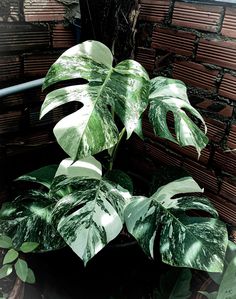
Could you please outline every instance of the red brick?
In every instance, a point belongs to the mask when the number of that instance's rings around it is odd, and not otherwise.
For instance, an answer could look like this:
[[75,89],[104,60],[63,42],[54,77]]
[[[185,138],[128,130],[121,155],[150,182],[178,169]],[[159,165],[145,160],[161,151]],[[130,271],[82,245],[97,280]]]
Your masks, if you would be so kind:
[[235,101],[236,101],[236,76],[234,76],[230,74],[224,74],[224,75],[223,79],[220,85],[219,92],[218,90],[219,95],[223,96],[224,97],[229,98]]
[[227,146],[232,149],[236,149],[236,125],[232,125],[231,128],[230,132],[227,139]]
[[21,65],[20,61],[19,56],[5,56],[1,57],[0,58],[0,80],[5,81],[5,80],[9,80],[14,78],[18,78],[20,77]]
[[228,7],[226,9],[221,32],[222,34],[229,37],[236,38],[236,8]]
[[43,26],[39,25],[10,25],[6,26],[0,26],[0,52],[7,53],[11,51],[24,51],[22,50],[28,51],[32,49],[38,50],[48,48],[50,45],[50,37],[49,30]]
[[236,175],[236,153],[232,151],[233,152],[225,152],[218,150],[217,150],[214,155],[213,160],[214,165],[221,169],[222,170],[231,174]]
[[172,142],[167,142],[168,146],[174,151],[175,151],[180,154],[184,157],[188,157],[195,161],[205,165],[207,165],[209,160],[210,155],[210,151],[208,148],[204,148],[201,152],[201,154],[199,158],[197,152],[195,148],[191,146],[183,147],[182,147],[177,144]]
[[25,0],[24,3],[24,10],[25,20],[28,22],[49,21],[56,21],[63,20],[64,18],[65,9],[63,5],[64,4],[62,4],[55,0],[39,0],[41,1],[35,0]]
[[193,162],[189,160],[190,161],[186,160],[188,161],[184,162],[183,167],[196,181],[200,186],[212,191],[212,192],[217,193],[218,191],[218,180],[214,172],[215,171],[209,170],[203,166],[198,163]]
[[170,1],[168,0],[141,0],[140,3],[141,5],[139,19],[153,22],[159,22],[163,21],[167,17],[169,9]]
[[234,203],[236,203],[236,181],[231,178],[224,178],[222,183],[219,195],[222,196],[227,199]]
[[56,60],[60,55],[59,53],[51,54],[45,53],[47,54],[35,55],[37,54],[25,55],[24,60],[24,74],[28,76],[45,76],[50,67]]
[[12,22],[19,21],[20,11],[20,5],[19,0],[10,0],[8,1],[1,1],[0,6],[0,22]]
[[194,46],[195,36],[194,34],[189,32],[166,29],[157,28],[153,33],[152,38],[152,48],[155,48],[169,51],[178,54],[189,56],[191,56]]
[[148,143],[145,144],[146,149],[146,153],[147,157],[148,157],[156,162],[159,162],[164,164],[165,165],[176,166],[180,167],[182,163],[182,160],[180,156],[176,155],[173,153],[167,152],[163,147],[155,145]]
[[136,57],[135,59],[148,71],[153,71],[155,63],[155,50],[151,48],[148,48],[138,47]]
[[215,40],[210,40],[200,39],[199,46],[198,45],[196,60],[200,61],[213,64],[231,69],[236,69],[236,42],[231,41]]
[[221,16],[223,12],[223,7],[219,6],[207,5],[203,5],[188,3],[182,3],[176,2],[174,8],[172,20],[172,24],[178,26],[188,27],[205,31],[213,32],[217,32],[218,26]]
[[202,101],[196,104],[194,108],[198,108],[202,109],[207,112],[217,115],[219,115],[225,118],[231,118],[232,116],[233,110],[233,106],[227,105],[226,103],[218,102],[213,100],[207,99],[202,99]]
[[215,84],[217,76],[220,72],[216,70],[210,70],[205,67],[205,66],[192,62],[188,62],[184,61],[182,62],[176,62],[174,65],[173,72],[173,76],[175,79],[179,79],[183,81],[184,83],[197,87],[208,90],[215,91]]
[[230,202],[230,201],[209,192],[204,193],[207,197],[212,203],[218,212],[221,219],[227,223],[229,223],[235,225],[236,225],[236,205]]
[[[223,123],[223,122],[208,118],[206,118],[204,119],[207,127],[207,135],[209,139],[210,140],[216,143],[220,143],[224,137],[225,136],[226,124]],[[202,124],[202,128],[203,130],[203,126]]]
[[65,28],[63,24],[55,24],[53,28],[53,48],[69,48],[75,45],[75,39],[71,30],[72,29],[66,28]]

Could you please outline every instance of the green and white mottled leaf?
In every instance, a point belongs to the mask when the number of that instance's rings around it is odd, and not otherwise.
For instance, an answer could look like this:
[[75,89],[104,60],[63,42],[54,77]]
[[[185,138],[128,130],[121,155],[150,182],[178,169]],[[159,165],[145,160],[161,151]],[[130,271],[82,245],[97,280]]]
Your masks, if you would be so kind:
[[41,111],[41,117],[53,109],[68,102],[77,101],[83,104],[82,108],[60,120],[54,129],[54,133],[60,145],[74,161],[110,148],[116,144],[118,140],[118,130],[110,112],[110,106],[119,117],[123,123],[126,129],[128,137],[140,126],[140,117],[148,105],[149,78],[147,73],[140,64],[132,60],[127,60],[120,63],[115,67],[112,67],[113,58],[109,49],[101,43],[96,41],[87,41],[71,48],[62,54],[56,62],[51,67],[45,79],[44,88],[59,82],[70,79],[81,78],[87,80],[89,83],[67,87],[52,91],[47,96],[43,104]]
[[94,178],[101,178],[102,174],[102,166],[100,162],[93,157],[91,156],[80,160],[78,160],[74,162],[72,159],[68,158],[63,160],[60,164],[56,172],[55,176],[64,175],[68,176],[69,177],[78,177],[78,176]]
[[33,252],[39,245],[39,243],[35,242],[25,242],[20,246],[20,250],[25,253]]
[[224,223],[216,219],[204,217],[188,217],[184,215],[177,217],[170,213],[166,213],[163,219],[163,228],[161,232],[160,249],[163,262],[175,266],[177,266],[193,268],[210,272],[223,272],[224,260],[227,244],[227,231]]
[[3,265],[10,263],[11,263],[17,259],[19,255],[19,253],[14,249],[12,248],[8,250],[4,257],[3,261]]
[[83,178],[77,182],[78,189],[59,200],[53,211],[53,219],[58,231],[66,242],[79,257],[86,263],[105,246],[119,234],[123,226],[123,210],[130,198],[130,193],[118,185],[105,180]]
[[3,234],[2,235],[3,231],[1,231],[0,240],[0,248],[8,249],[12,247],[13,246],[12,239],[10,237]]
[[[149,118],[154,128],[155,134],[160,137],[165,138],[182,146],[194,146],[196,149],[199,155],[201,150],[205,147],[208,142],[208,138],[206,136],[199,128],[189,117],[185,111],[187,111],[197,118],[204,124],[205,124],[204,120],[197,110],[192,107],[187,99],[186,88],[183,83],[178,80],[170,79],[162,77],[156,77],[151,80],[150,94],[149,97],[150,103]],[[172,112],[174,117],[174,122],[176,139],[169,130],[166,118],[168,112]],[[206,133],[206,126],[205,131]]]
[[55,199],[50,197],[45,193],[37,191],[30,191],[26,195],[17,197],[14,201],[4,203],[0,211],[0,231],[11,237],[15,248],[19,248],[24,242],[35,242],[41,244],[37,247],[37,251],[47,251],[63,247],[65,244],[56,229],[52,226],[51,219],[51,212],[56,203]]
[[28,272],[26,280],[26,282],[30,284],[34,284],[36,281],[34,273],[32,270],[33,269],[28,268]]
[[52,182],[56,172],[58,165],[48,165],[43,167],[26,174],[21,176],[16,179],[16,181],[20,181],[20,180],[37,183],[41,184],[48,188],[49,188]]
[[[227,231],[225,225],[217,219],[197,217],[187,217],[183,212],[190,210],[202,210],[207,212],[216,217],[217,213],[212,205],[204,198],[199,198],[196,196],[188,196],[182,197],[183,193],[201,192],[201,189],[193,179],[189,177],[185,177],[170,183],[158,189],[150,198],[142,197],[133,197],[131,201],[127,206],[125,210],[125,222],[128,230],[137,240],[145,252],[152,257],[154,257],[154,243],[157,231],[158,229],[161,235],[160,240],[160,251],[163,262],[174,266],[194,268],[211,272],[222,272],[223,268],[224,258],[227,245]],[[176,196],[180,193],[180,197]]]
[[13,266],[10,264],[5,264],[7,265],[3,265],[0,269],[0,279],[1,279],[8,276],[12,273],[13,269]]
[[26,281],[28,274],[28,266],[27,262],[22,259],[19,258],[15,264],[16,265],[14,265],[17,276],[24,282],[26,282]]

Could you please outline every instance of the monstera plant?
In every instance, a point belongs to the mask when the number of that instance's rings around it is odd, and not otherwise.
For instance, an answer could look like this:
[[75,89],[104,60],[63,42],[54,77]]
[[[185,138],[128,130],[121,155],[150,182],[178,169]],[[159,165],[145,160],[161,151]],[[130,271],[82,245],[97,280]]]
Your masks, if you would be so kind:
[[[205,197],[198,194],[204,192],[191,177],[187,176],[173,181],[159,188],[149,197],[144,194],[133,194],[132,179],[121,170],[113,169],[121,139],[128,138],[135,133],[142,139],[142,117],[146,111],[155,134],[183,146],[194,146],[199,155],[208,142],[206,135],[199,129],[196,120],[204,124],[203,117],[189,104],[184,83],[178,80],[161,77],[150,79],[144,68],[135,60],[125,60],[114,66],[112,52],[103,44],[96,41],[86,41],[65,51],[49,69],[43,87],[48,92],[41,109],[41,117],[63,104],[74,102],[78,103],[76,110],[59,121],[54,128],[54,133],[58,143],[69,157],[61,162],[60,166],[53,165],[47,166],[23,176],[17,179],[35,182],[43,186],[20,195],[11,202],[5,202],[0,212],[0,231],[10,235],[16,245],[27,241],[40,243],[36,251],[45,251],[57,249],[67,245],[86,263],[124,230],[134,237],[147,255],[154,258],[155,251],[159,252],[164,262],[173,266],[193,268],[215,272],[221,272],[228,239],[225,226],[218,218],[216,210]],[[171,111],[174,122],[174,132],[170,131],[167,121],[167,115]],[[106,162],[98,162],[101,153],[106,153]],[[201,210],[204,216],[188,213],[194,210]],[[57,83],[66,84],[59,88]],[[153,244],[159,241],[159,247]]]

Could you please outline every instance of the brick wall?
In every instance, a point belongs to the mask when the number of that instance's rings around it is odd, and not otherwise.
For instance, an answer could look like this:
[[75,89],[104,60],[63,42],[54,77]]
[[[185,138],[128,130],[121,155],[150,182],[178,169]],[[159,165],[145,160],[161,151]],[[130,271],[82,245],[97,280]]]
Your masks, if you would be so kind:
[[153,136],[152,129],[147,120],[144,129],[147,143],[141,148],[137,139],[135,149],[139,153],[145,152],[147,157],[156,163],[162,162],[166,164],[171,164],[183,167],[194,177],[205,190],[208,197],[214,203],[223,219],[236,226],[236,152],[232,151],[236,146],[236,124],[235,117],[236,95],[236,5],[224,4],[202,4],[185,1],[151,0],[141,0],[141,8],[138,25],[136,59],[146,67],[151,76],[161,75],[168,76],[184,81],[188,87],[189,98],[192,105],[200,111],[206,122],[208,129],[209,144],[198,161],[196,154],[192,148],[181,148],[172,143]]
[[[0,2],[0,88],[11,86],[20,83],[44,77],[49,67],[60,55],[64,50],[74,45],[75,41],[71,29],[64,26],[64,14],[65,10],[63,5],[55,0],[9,0]],[[56,144],[52,132],[53,124],[62,117],[63,110],[60,108],[44,118],[39,122],[39,112],[43,99],[40,87],[23,93],[16,94],[2,98],[0,98],[0,202],[8,196],[8,190],[11,184],[11,180],[22,173],[52,162],[60,158],[61,151]]]

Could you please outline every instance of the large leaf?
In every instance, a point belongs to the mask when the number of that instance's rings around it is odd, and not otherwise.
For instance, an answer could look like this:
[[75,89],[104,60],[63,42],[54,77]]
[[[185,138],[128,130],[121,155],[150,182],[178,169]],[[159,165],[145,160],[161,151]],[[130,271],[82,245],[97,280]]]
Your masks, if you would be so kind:
[[25,242],[36,242],[40,244],[37,248],[37,251],[46,251],[60,248],[65,245],[62,239],[51,223],[51,212],[56,203],[55,199],[51,198],[46,194],[38,191],[32,191],[25,195],[17,197],[13,202],[8,202],[4,203],[0,211],[0,231],[11,237],[14,245],[18,249]]
[[132,60],[127,60],[122,62],[113,68],[112,65],[113,58],[109,49],[101,43],[96,41],[87,41],[83,43],[75,46],[63,53],[59,59],[52,65],[45,79],[44,88],[59,82],[70,79],[81,78],[87,80],[89,83],[62,88],[51,92],[47,96],[43,104],[41,111],[41,117],[53,109],[63,104],[74,101],[78,101],[83,104],[82,108],[61,120],[54,128],[54,133],[58,142],[68,155],[75,160],[92,155],[106,149],[110,148],[116,144],[118,140],[118,131],[110,110],[110,106],[122,121],[127,131],[127,137],[140,126],[140,116],[146,108],[148,103],[149,78],[146,72],[140,64]]
[[37,183],[41,184],[48,188],[49,188],[52,182],[56,172],[58,165],[48,165],[21,176],[16,179],[16,181],[20,181],[20,180]]
[[174,266],[184,267],[188,267],[215,272],[221,272],[223,269],[223,264],[227,243],[227,232],[224,224],[217,219],[201,217],[188,217],[183,213],[185,211],[198,209],[209,213],[216,217],[217,213],[214,208],[207,199],[191,195],[182,197],[184,193],[201,192],[202,190],[191,177],[186,177],[170,183],[158,189],[150,198],[142,197],[133,197],[131,201],[125,209],[125,221],[129,232],[135,237],[142,247],[145,252],[152,257],[154,257],[154,242],[158,228],[161,234],[160,243],[160,252],[164,262]]
[[123,226],[123,213],[124,207],[129,200],[131,194],[118,185],[105,180],[82,178],[77,181],[78,191],[73,192],[59,200],[53,211],[53,220],[60,234],[66,242],[84,262],[86,264],[90,259],[119,234]]
[[64,175],[68,176],[69,177],[78,177],[78,176],[94,178],[101,178],[102,174],[102,166],[100,162],[93,157],[91,156],[80,160],[78,160],[75,162],[70,158],[64,159],[60,164],[56,172],[55,176]]
[[[176,142],[182,146],[194,146],[199,154],[202,148],[204,148],[208,142],[208,138],[206,136],[199,128],[189,117],[185,111],[187,111],[197,118],[204,124],[205,123],[198,111],[191,106],[187,98],[186,89],[185,85],[181,81],[162,77],[157,77],[151,80],[151,85],[149,98],[150,102],[149,119],[153,125],[155,134],[163,138],[165,138],[171,141]],[[168,112],[173,112],[176,137],[175,139],[169,129],[166,118]]]

